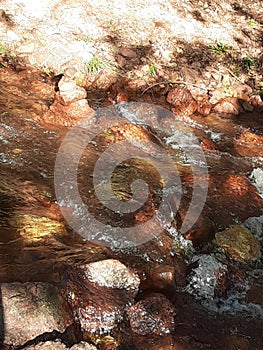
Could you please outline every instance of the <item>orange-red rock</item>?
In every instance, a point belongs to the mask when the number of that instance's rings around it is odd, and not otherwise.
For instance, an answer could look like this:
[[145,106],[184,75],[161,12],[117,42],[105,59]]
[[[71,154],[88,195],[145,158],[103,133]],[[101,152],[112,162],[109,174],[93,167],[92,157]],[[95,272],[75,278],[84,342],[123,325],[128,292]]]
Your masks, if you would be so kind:
[[193,114],[197,109],[197,103],[190,92],[186,87],[182,88],[177,88],[172,90],[168,93],[167,100],[168,103],[171,104],[173,113],[176,115],[183,116],[189,116]]
[[208,139],[204,139],[201,141],[201,145],[202,149],[207,150],[216,150],[216,147],[214,143],[212,143],[214,142]]
[[197,112],[201,114],[202,115],[207,116],[210,112],[212,108],[212,104],[209,102],[208,97],[207,95],[197,95],[195,98],[197,102]]
[[238,98],[232,97],[226,97],[228,98],[221,99],[213,108],[213,112],[223,115],[238,115],[242,109],[239,103]]

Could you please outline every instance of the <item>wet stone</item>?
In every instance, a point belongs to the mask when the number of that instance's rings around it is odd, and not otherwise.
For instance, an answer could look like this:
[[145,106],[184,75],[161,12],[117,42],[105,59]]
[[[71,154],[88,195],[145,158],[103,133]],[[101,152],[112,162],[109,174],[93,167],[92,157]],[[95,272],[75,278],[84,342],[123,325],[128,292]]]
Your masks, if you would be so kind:
[[146,277],[141,286],[142,289],[146,289],[157,290],[161,291],[162,290],[166,290],[169,288],[173,287],[175,284],[175,273],[176,275],[175,269],[173,266],[165,265],[161,265],[154,263],[156,264],[152,264],[147,268],[146,273]]
[[73,322],[73,317],[67,305],[59,293],[58,289],[50,284],[40,283],[5,283],[1,285],[2,293],[2,308],[4,322],[1,326],[1,334],[4,334],[4,343],[16,346],[20,346],[30,340],[46,332],[53,332],[54,330],[63,333]]
[[133,332],[142,335],[156,335],[163,336],[170,333],[174,330],[175,326],[175,322],[174,318],[176,314],[176,310],[170,301],[164,296],[161,294],[157,293],[152,296],[147,297],[129,308],[129,312],[130,324]]
[[190,92],[185,86],[184,88],[180,88],[174,89],[169,92],[167,97],[167,101],[172,107],[172,111],[175,115],[184,116],[189,116],[193,114],[196,111],[197,107],[197,103]]
[[[262,215],[262,200],[257,190],[245,176],[237,175],[230,173],[224,174],[211,174],[209,181],[209,191],[207,199],[207,204],[210,208],[210,212],[212,215],[213,221],[217,229],[223,229],[235,224],[237,220],[241,222],[245,221],[249,217]],[[228,215],[231,211],[232,215]]]
[[212,300],[215,296],[220,283],[220,279],[227,274],[227,267],[223,264],[218,261],[215,257],[211,255],[199,255],[193,258],[191,262],[199,265],[194,268],[189,276],[189,283],[186,288],[186,291],[192,294],[198,298],[204,299],[208,299]]
[[257,239],[263,243],[263,215],[256,217],[251,217],[247,219],[244,223],[244,224],[253,234],[256,238]]
[[253,284],[249,289],[246,294],[246,302],[260,305],[263,309],[263,284]]
[[67,299],[72,308],[75,318],[80,324],[83,331],[87,336],[92,333],[105,334],[109,334],[111,330],[117,326],[117,324],[123,320],[125,309],[133,300],[138,291],[140,280],[138,276],[124,265],[117,260],[110,259],[89,264],[69,269],[63,277],[62,288],[62,292]]
[[234,147],[236,152],[240,155],[242,156],[257,157],[261,154],[263,153],[263,137],[262,135],[258,135],[248,130],[247,130],[242,132],[242,133],[237,139],[234,143]]
[[260,244],[249,230],[243,226],[239,225],[234,225],[229,228],[221,232],[218,232],[215,236],[215,243],[223,250],[231,256],[231,258],[237,261],[250,261],[259,259],[261,256],[260,248]]
[[26,347],[25,350],[67,350],[65,349],[74,350],[97,350],[97,347],[84,341],[74,345],[73,346],[69,348],[61,342],[57,340],[55,341],[50,341],[38,343],[37,345],[34,345]]
[[204,139],[201,141],[201,145],[202,149],[207,150],[216,150],[216,146],[213,141],[212,141],[208,139]]
[[243,350],[247,350],[251,349],[249,339],[241,335],[228,335],[224,340],[224,349],[227,350],[237,350],[235,349]]
[[88,278],[90,282],[94,282],[100,286],[111,288],[125,289],[127,293],[129,293],[134,297],[137,293],[140,281],[137,275],[131,271],[123,264],[117,260],[110,259],[106,260],[89,264],[84,275]]

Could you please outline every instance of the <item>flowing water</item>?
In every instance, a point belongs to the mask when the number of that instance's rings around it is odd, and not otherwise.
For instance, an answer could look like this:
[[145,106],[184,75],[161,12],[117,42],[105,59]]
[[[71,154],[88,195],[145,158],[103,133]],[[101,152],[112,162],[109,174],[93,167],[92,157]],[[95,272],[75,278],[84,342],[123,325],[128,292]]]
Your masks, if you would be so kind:
[[[168,112],[163,114],[157,107],[149,114],[147,105],[140,105],[140,114],[133,113],[125,104],[110,108],[125,117],[121,127],[109,126],[108,119],[98,113],[95,123],[102,131],[85,146],[80,142],[91,135],[85,128],[77,132],[78,142],[68,142],[65,149],[69,156],[63,159],[67,164],[75,162],[74,155],[80,154],[77,185],[84,203],[92,214],[107,226],[128,228],[148,220],[161,205],[163,184],[161,177],[150,161],[156,158],[167,176],[168,188],[173,188],[170,194],[175,198],[171,205],[165,207],[164,212],[172,217],[168,226],[160,234],[149,238],[154,238],[152,244],[143,239],[144,246],[118,250],[117,244],[112,249],[98,245],[101,240],[112,248],[114,237],[107,241],[112,232],[100,231],[94,223],[81,222],[84,213],[78,203],[71,202],[71,193],[67,191],[64,200],[56,198],[54,183],[54,167],[59,148],[70,128],[42,121],[52,101],[54,92],[53,83],[37,73],[26,70],[17,73],[9,69],[0,71],[0,79],[3,87],[0,99],[0,228],[1,232],[0,253],[0,281],[44,281],[59,282],[60,274],[69,266],[113,256],[125,260],[130,265],[144,270],[144,264],[151,263],[174,265],[178,258],[178,251],[171,255],[173,232],[183,222],[193,194],[193,185],[202,187],[206,181],[204,167],[208,170],[208,193],[201,218],[186,234],[196,245],[196,252],[205,253],[205,243],[213,238],[215,232],[236,223],[242,223],[248,218],[262,215],[263,201],[249,177],[254,169],[263,167],[263,118],[261,113],[249,113],[230,118],[225,118],[212,114],[207,117],[195,116],[185,120],[183,124]],[[257,321],[253,330],[253,318],[244,322],[243,316],[221,316],[209,324],[204,312],[192,298],[189,289],[177,291],[176,305],[183,305],[179,311],[178,342],[184,344],[187,336],[192,336],[192,342],[208,344],[213,343],[207,331],[200,332],[199,325],[205,325],[220,338],[227,327],[233,328],[235,323],[239,324],[239,332],[242,336],[255,337],[255,347],[259,341],[257,333],[261,321]],[[118,200],[129,201],[133,195],[131,185],[138,177],[147,182],[150,194],[140,209],[120,215],[106,207],[112,198],[105,183],[99,181],[96,188],[93,184],[93,169],[100,155],[112,145],[122,141],[130,143],[146,155],[142,161],[134,158],[119,163],[112,176],[112,191]],[[178,148],[178,139],[181,146],[194,143],[193,134],[203,147],[207,165],[203,164],[192,149],[186,151]],[[161,162],[163,154],[167,154],[176,166],[182,188],[173,187],[173,168]],[[70,227],[61,214],[61,207],[64,214],[79,221],[78,234]],[[64,177],[63,188],[69,184],[68,173],[61,163],[59,169],[59,175]],[[246,268],[250,275],[255,271],[262,274],[262,261]],[[138,240],[148,235],[149,231],[138,229]],[[224,304],[221,309],[229,307],[235,314],[234,303]],[[98,200],[96,190],[103,194],[104,202]],[[182,195],[182,202],[177,204],[176,195]],[[194,175],[192,166],[196,160],[198,164]],[[180,248],[188,260],[187,256],[183,244]],[[210,304],[210,312],[214,312],[215,304]],[[85,242],[84,237],[92,238],[93,242]],[[117,149],[115,154],[120,154],[124,149]],[[129,241],[127,237],[119,245]],[[132,111],[138,108],[132,104]],[[156,226],[150,226],[150,230],[154,230]],[[83,152],[78,147],[85,147]],[[196,316],[190,315],[195,310]],[[103,168],[100,174],[103,178]]]

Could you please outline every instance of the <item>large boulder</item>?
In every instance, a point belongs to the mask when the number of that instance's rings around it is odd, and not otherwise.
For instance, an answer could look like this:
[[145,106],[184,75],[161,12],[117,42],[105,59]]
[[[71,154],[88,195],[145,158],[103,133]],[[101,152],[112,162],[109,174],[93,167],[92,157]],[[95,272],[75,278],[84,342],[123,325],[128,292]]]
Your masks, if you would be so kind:
[[4,283],[1,285],[2,295],[2,308],[1,312],[3,316],[0,331],[3,336],[2,341],[6,344],[14,346],[20,346],[42,334],[55,331],[62,333],[73,323],[73,318],[70,309],[61,296],[57,288],[50,284],[44,283]]

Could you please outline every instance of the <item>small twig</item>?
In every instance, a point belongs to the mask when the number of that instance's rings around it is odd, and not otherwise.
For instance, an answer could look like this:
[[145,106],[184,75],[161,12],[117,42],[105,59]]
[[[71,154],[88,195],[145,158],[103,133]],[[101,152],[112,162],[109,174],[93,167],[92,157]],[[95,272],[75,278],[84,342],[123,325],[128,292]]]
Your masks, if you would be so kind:
[[232,76],[238,81],[243,84],[244,84],[244,82],[234,74],[231,70],[227,68],[227,70],[231,76]]
[[150,89],[156,86],[162,85],[163,84],[168,85],[172,83],[170,82],[164,81],[166,82],[160,82],[150,85],[142,92],[140,96],[144,95],[144,93],[148,91]]
[[188,85],[199,88],[205,91],[209,90],[207,89],[195,84],[184,82],[186,81],[180,81],[174,82],[168,81],[170,82],[164,81],[166,82],[159,82],[151,85],[146,88],[140,95],[141,96],[143,96],[148,90],[154,88],[152,87],[163,85],[163,84],[168,85],[170,84],[175,85],[181,85],[181,84],[186,86]]

